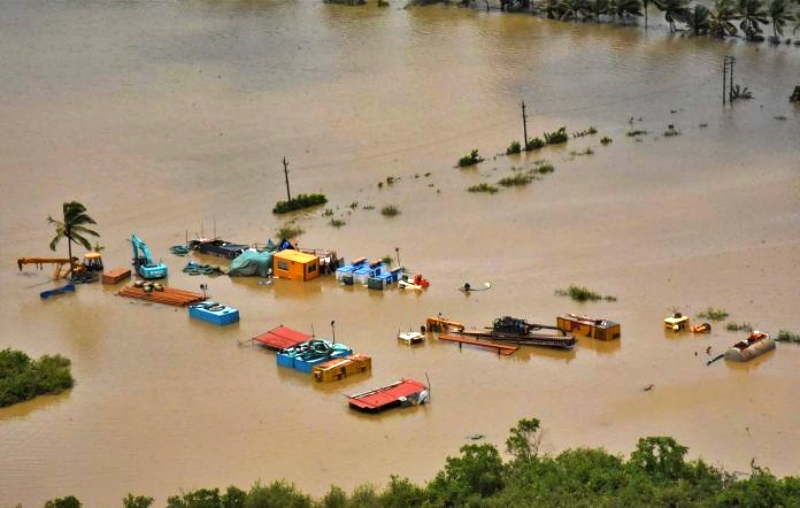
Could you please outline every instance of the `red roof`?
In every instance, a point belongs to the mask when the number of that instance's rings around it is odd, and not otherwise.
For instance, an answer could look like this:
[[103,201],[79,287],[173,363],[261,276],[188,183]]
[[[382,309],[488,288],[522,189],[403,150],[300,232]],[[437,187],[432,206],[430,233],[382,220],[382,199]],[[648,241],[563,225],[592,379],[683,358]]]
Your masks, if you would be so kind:
[[421,382],[409,379],[403,379],[392,384],[365,392],[349,396],[349,402],[351,406],[366,410],[377,410],[391,405],[397,402],[402,397],[407,397],[421,392],[426,389],[425,385]]
[[256,336],[253,340],[268,348],[281,351],[299,344],[313,337],[310,335],[281,325],[260,335]]

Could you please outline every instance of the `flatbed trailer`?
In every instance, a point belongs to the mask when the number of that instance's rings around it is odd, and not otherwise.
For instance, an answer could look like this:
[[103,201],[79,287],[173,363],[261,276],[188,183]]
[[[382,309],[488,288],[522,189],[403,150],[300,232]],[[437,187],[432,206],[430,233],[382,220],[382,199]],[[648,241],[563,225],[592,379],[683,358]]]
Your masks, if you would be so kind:
[[501,332],[493,330],[464,330],[459,332],[449,332],[452,334],[474,337],[483,340],[499,341],[519,345],[546,347],[565,349],[571,349],[578,343],[574,336],[565,334],[555,335],[548,335],[536,333],[518,334],[507,332]]

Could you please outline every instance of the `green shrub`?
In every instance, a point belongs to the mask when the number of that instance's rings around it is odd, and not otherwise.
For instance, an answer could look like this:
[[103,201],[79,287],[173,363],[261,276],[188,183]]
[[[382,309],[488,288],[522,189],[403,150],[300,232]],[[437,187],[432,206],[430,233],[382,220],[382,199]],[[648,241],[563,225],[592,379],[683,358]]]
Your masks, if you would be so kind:
[[319,205],[327,203],[327,198],[322,194],[301,194],[296,197],[288,201],[279,201],[273,209],[273,214],[282,214]]
[[725,319],[729,316],[728,312],[723,309],[719,308],[712,307],[708,307],[707,309],[698,313],[697,316],[698,318],[705,319],[713,321],[721,321]]
[[56,394],[70,388],[75,384],[70,371],[70,360],[60,355],[51,356],[47,355],[42,356],[38,361],[33,361],[24,352],[5,349],[0,352],[0,407],[4,407],[32,399],[39,395]]
[[464,156],[459,160],[458,165],[460,167],[465,167],[473,165],[481,162],[484,160],[479,154],[478,149],[473,149],[470,153]]
[[555,171],[553,164],[546,160],[538,160],[534,162],[534,171],[539,174],[549,174]]
[[467,189],[469,193],[470,192],[483,192],[492,194],[497,193],[499,189],[495,186],[484,182],[480,184],[471,186]]
[[304,233],[304,230],[298,226],[288,223],[283,225],[278,229],[276,233],[277,237],[289,240],[298,237]]
[[345,223],[347,222],[342,219],[333,218],[329,221],[329,225],[338,229],[342,227],[347,224]]
[[779,330],[775,340],[781,342],[800,343],[800,334],[791,332],[786,330]]
[[743,323],[728,322],[726,325],[726,330],[734,332],[741,331],[752,332],[754,328],[750,323]]
[[545,141],[546,144],[560,144],[568,142],[569,137],[566,131],[566,127],[561,127],[556,131],[549,133],[544,133]]
[[539,137],[534,138],[529,140],[526,145],[526,151],[531,151],[540,149],[544,147],[546,143]]
[[608,137],[609,136],[605,136],[600,139],[601,144],[605,146],[606,145],[610,144],[613,141],[612,138]]
[[528,170],[523,172],[516,172],[513,176],[501,178],[498,182],[498,184],[505,187],[520,186],[526,185],[531,183],[535,179],[535,175],[533,170]]
[[616,301],[616,297],[612,296],[605,296],[605,297],[598,293],[585,287],[572,284],[566,289],[557,289],[554,293],[558,296],[567,296],[574,300],[579,302],[592,301],[597,301],[603,299],[607,301]]
[[519,141],[512,141],[508,148],[507,147],[506,154],[508,155],[515,154],[519,154],[521,151],[521,145]]
[[381,210],[381,214],[384,216],[388,217],[392,217],[396,216],[401,213],[400,212],[399,208],[394,205],[386,205],[388,206],[384,206]]
[[626,133],[626,136],[631,137],[636,137],[646,135],[649,133],[645,130],[641,130],[637,129],[638,130],[631,130]]

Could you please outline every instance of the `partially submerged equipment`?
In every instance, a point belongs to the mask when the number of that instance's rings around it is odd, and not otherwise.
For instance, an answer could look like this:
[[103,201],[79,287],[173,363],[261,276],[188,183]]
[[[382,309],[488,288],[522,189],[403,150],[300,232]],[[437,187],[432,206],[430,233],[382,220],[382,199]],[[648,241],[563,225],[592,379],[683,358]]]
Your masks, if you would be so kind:
[[406,407],[424,404],[430,401],[430,389],[424,383],[411,379],[402,379],[390,384],[348,396],[349,407],[361,411],[374,413],[395,407]]
[[231,261],[228,276],[258,276],[264,278],[272,275],[273,255],[273,251],[258,251],[254,249],[248,249],[243,252],[237,257]]
[[744,362],[752,359],[776,348],[776,341],[767,333],[754,330],[747,338],[740,341],[731,346],[724,354],[724,358],[731,361]]
[[148,246],[135,234],[131,234],[131,242],[133,250],[133,265],[136,271],[142,278],[150,280],[167,277],[168,272],[167,267],[163,262],[155,263],[152,258]]
[[577,315],[572,313],[568,313],[557,317],[557,327],[570,333],[574,333],[600,340],[612,340],[621,338],[621,328],[620,324],[609,320],[593,318],[583,315]]
[[416,331],[409,331],[407,332],[402,332],[398,333],[398,340],[403,343],[407,345],[420,344],[425,341],[425,336],[423,333]]
[[313,376],[315,381],[320,382],[331,382],[341,380],[349,376],[361,373],[370,372],[372,364],[370,356],[359,354],[355,354],[348,356],[329,360],[313,367]]
[[239,311],[233,307],[229,307],[214,301],[204,301],[189,306],[189,317],[201,320],[217,325],[222,326],[238,322],[240,318]]
[[307,373],[311,373],[314,366],[318,365],[334,358],[345,357],[353,354],[353,350],[341,343],[333,343],[329,341],[320,339],[312,339],[287,349],[277,354],[277,365],[292,368],[301,372]]
[[665,328],[676,332],[678,331],[685,330],[689,325],[689,317],[682,314],[677,312],[664,319]]
[[40,293],[40,298],[44,300],[56,295],[68,293],[72,293],[76,290],[74,284],[69,283],[61,287],[50,290],[44,291]]

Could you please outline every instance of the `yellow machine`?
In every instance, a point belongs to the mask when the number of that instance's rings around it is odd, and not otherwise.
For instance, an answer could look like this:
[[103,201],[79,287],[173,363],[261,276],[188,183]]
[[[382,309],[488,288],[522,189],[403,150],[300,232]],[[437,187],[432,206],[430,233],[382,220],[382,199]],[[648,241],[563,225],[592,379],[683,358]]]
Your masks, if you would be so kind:
[[426,320],[426,330],[429,332],[441,332],[454,331],[459,332],[464,331],[465,327],[462,323],[452,321],[439,315],[435,317],[431,317]]
[[[68,276],[70,272],[79,273],[86,270],[85,266],[78,263],[78,258],[74,256],[71,260],[68,258],[44,258],[37,257],[33,258],[20,258],[16,261],[21,272],[23,265],[34,264],[41,270],[44,264],[54,264],[56,265],[53,277],[56,279],[64,278]],[[63,265],[67,265],[65,270]]]

